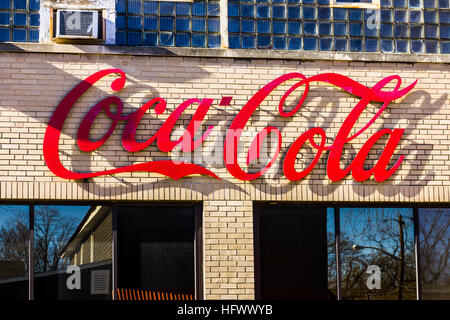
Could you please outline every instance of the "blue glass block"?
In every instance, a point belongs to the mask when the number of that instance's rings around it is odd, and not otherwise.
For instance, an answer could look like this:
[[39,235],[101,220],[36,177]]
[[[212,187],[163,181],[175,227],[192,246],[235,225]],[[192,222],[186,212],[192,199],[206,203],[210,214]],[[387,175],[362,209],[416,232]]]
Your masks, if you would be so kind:
[[380,32],[380,36],[383,37],[392,37],[393,35],[393,31],[392,26],[394,25],[390,24],[381,24]]
[[397,40],[396,43],[396,52],[405,53],[408,51],[408,41],[406,40]]
[[192,37],[192,46],[195,47],[206,47],[206,35],[204,34],[193,34]]
[[406,10],[395,10],[394,13],[394,21],[397,22],[406,22]]
[[270,20],[258,20],[257,23],[257,29],[258,33],[270,33]]
[[361,52],[362,50],[362,39],[350,39],[350,51],[353,52]]
[[154,1],[145,1],[144,4],[144,13],[147,14],[158,14],[158,2]]
[[116,15],[116,19],[115,24],[116,22],[116,28],[119,29],[125,29],[126,27],[126,16],[122,15]]
[[257,44],[258,48],[266,48],[270,46],[271,44],[270,36],[258,36],[257,39]]
[[239,5],[234,3],[229,3],[228,6],[228,16],[231,17],[238,17],[239,15]]
[[[144,29],[147,30],[157,30],[158,26],[158,20],[157,16],[145,16],[144,19]],[[177,22],[178,24],[178,20],[177,18]]]
[[394,0],[394,7],[406,7],[406,0]]
[[141,29],[142,27],[142,21],[141,16],[133,16],[129,15],[127,16],[128,24],[128,29]]
[[174,15],[175,13],[175,3],[169,2],[160,2],[160,15]]
[[437,18],[436,11],[426,10],[424,12],[424,19],[425,23],[435,23],[437,22]]
[[239,19],[229,19],[228,24],[228,31],[231,32],[239,32],[240,30],[240,23]]
[[192,31],[203,32],[207,31],[206,30],[206,20],[201,18],[194,18],[192,21]]
[[[287,2],[291,4],[291,3],[296,4],[296,3],[300,3],[301,0],[288,0]],[[281,1],[279,2],[283,2],[285,1]]]
[[176,15],[190,15],[191,9],[191,4],[187,3],[176,3]]
[[238,35],[229,35],[229,48],[232,49],[237,49],[241,48],[240,40],[240,36]]
[[254,5],[241,5],[241,16],[244,17],[254,17]]
[[436,5],[436,0],[423,0],[423,4],[424,8],[434,8],[438,7]]
[[190,29],[190,18],[185,18],[177,17],[176,20],[176,30],[179,31],[189,31]]
[[331,0],[318,0],[318,4],[321,5],[329,5],[330,1]]
[[425,38],[429,39],[430,38],[438,38],[438,33],[437,31],[438,29],[436,25],[425,25]]
[[158,33],[151,32],[153,33],[145,33],[144,36],[144,45],[149,46],[157,46],[158,44]]
[[392,5],[392,0],[381,0],[380,2],[380,6],[383,7],[391,7]]
[[379,29],[375,26],[377,25],[371,25],[365,24],[365,36],[378,36],[378,33]]
[[191,38],[189,33],[177,33],[176,36],[176,46],[179,47],[188,47],[190,46],[190,42]]
[[396,24],[395,26],[395,30],[394,34],[396,38],[404,38],[408,36],[408,25],[404,24]]
[[347,16],[347,9],[343,8],[334,8],[333,10],[333,14],[334,20],[346,20]]
[[421,3],[420,4],[420,0],[409,0],[409,7],[412,8],[419,8]]
[[37,11],[40,10],[40,0],[29,0],[29,10],[33,11]]
[[322,35],[330,35],[331,33],[331,23],[319,23],[319,34]]
[[127,35],[127,44],[129,45],[133,45],[137,46],[142,45],[142,32],[128,32]]
[[298,21],[289,21],[288,24],[288,33],[291,34],[300,34],[301,30],[301,23]]
[[208,16],[220,16],[220,8],[219,3],[208,3]]
[[116,30],[116,37],[115,41],[116,45],[126,45],[126,33],[127,32],[123,31]]
[[241,21],[242,32],[249,33],[254,33],[255,31],[255,21],[253,20],[247,20],[245,19]]
[[418,23],[422,22],[422,11],[415,10],[411,10],[410,12],[410,16],[409,21],[411,23]]
[[13,29],[12,32],[12,37],[13,37],[12,41],[15,42],[26,42],[27,40],[27,30],[25,29]]
[[365,42],[365,51],[368,52],[377,52],[378,50],[378,40],[376,39],[366,39]]
[[272,14],[273,18],[285,18],[285,10],[284,6],[273,6],[272,9]]
[[[0,0],[0,9],[10,9],[11,3],[11,1],[9,0]],[[9,29],[8,31],[8,40],[0,40],[1,41],[9,41]]]
[[384,52],[393,52],[393,41],[391,40],[381,40],[381,51]]
[[165,32],[161,32],[159,35],[159,45],[162,46],[174,46],[174,36],[173,32],[168,32],[170,33]]
[[436,41],[426,41],[425,43],[425,47],[426,53],[437,53],[438,51],[438,42]]
[[9,25],[10,23],[10,14],[7,12],[0,12],[0,25]]
[[439,8],[450,8],[449,1],[450,0],[438,0],[439,4]]
[[319,7],[318,10],[318,19],[321,19],[326,20],[330,19],[331,15],[331,9],[328,7]]
[[413,38],[419,38],[423,37],[423,33],[422,31],[423,29],[421,25],[410,25],[410,37]]
[[29,25],[32,26],[39,26],[40,24],[40,14],[30,14]]
[[440,10],[439,13],[439,19],[440,23],[446,23],[446,24],[450,23],[450,11],[444,11]]
[[423,42],[420,40],[415,40],[411,41],[411,52],[414,53],[422,53],[423,51]]
[[440,27],[440,38],[443,39],[450,39],[450,26],[446,26],[442,25]]
[[306,19],[315,19],[316,17],[316,8],[314,7],[303,7],[303,18]]
[[300,17],[300,7],[288,7],[288,18],[291,19],[299,19]]
[[312,4],[316,3],[316,0],[303,0],[303,3],[306,4]]
[[[26,10],[27,8],[27,0],[13,0],[13,8],[16,9],[21,9]],[[16,29],[20,31],[17,32],[17,39],[25,39],[25,40],[14,40],[14,30],[13,33],[13,41],[26,41],[26,31],[25,29],[25,35],[23,38],[22,31],[24,30],[20,29]]]
[[[444,54],[450,54],[450,42],[441,42],[441,53]],[[0,37],[1,39],[1,35]]]
[[316,26],[317,24],[314,22],[304,22],[303,25],[303,30],[304,34],[315,34],[317,33]]
[[220,20],[218,19],[208,19],[208,31],[211,32],[220,32]]
[[274,37],[273,44],[273,48],[279,50],[285,50],[286,48],[286,38],[284,37]]
[[256,37],[254,36],[243,36],[242,42],[242,48],[245,49],[254,49],[256,44]]
[[363,11],[360,9],[349,9],[349,20],[358,21],[364,20],[363,19]]
[[343,22],[341,23],[336,23],[338,22],[334,23],[334,35],[344,36],[348,34],[347,28],[347,24]]
[[288,49],[291,50],[299,50],[301,47],[301,38],[289,38],[289,42]]
[[392,20],[392,10],[391,10],[383,9],[385,10],[381,10],[381,21],[384,22],[391,22]]
[[175,21],[173,17],[160,17],[160,30],[163,31],[173,31],[174,29],[174,21]]
[[258,5],[257,8],[257,17],[260,18],[268,18],[270,17],[270,13],[269,6],[265,5]]
[[350,35],[353,36],[362,36],[362,24],[360,23],[350,23],[349,27]]
[[334,40],[334,47],[336,51],[347,51],[347,41],[346,39],[336,38]]
[[208,48],[220,48],[221,44],[221,39],[220,35],[208,35]]
[[332,38],[320,38],[319,41],[319,50],[322,51],[328,51],[332,49]]
[[286,33],[286,25],[285,21],[273,21],[273,33],[276,34],[282,34]]
[[316,38],[306,37],[303,40],[303,49],[306,50],[317,50],[317,40]]
[[[192,15],[197,16],[206,16],[206,4],[203,2],[194,2],[192,5]],[[237,15],[239,15],[239,12],[238,7],[236,4]]]
[[128,13],[141,13],[141,3],[143,3],[139,0],[128,0]]
[[39,42],[39,30],[37,29],[29,29],[29,41],[32,42]]

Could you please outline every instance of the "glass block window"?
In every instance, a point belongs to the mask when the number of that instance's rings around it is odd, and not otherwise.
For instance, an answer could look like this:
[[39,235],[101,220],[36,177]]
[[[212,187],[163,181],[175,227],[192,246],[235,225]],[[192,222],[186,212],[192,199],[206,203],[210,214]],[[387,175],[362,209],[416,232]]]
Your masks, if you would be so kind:
[[[270,49],[367,52],[430,54],[448,54],[450,46],[450,13],[449,0],[389,0],[369,1],[359,0],[355,2],[376,4],[379,9],[336,6],[337,0],[228,0],[229,46],[233,49]],[[353,2],[349,0],[340,2]]]
[[40,17],[39,13],[40,5],[40,0],[0,0],[0,42],[39,42],[39,21]]
[[196,1],[192,2],[172,1],[117,0],[116,1],[116,44],[121,45],[148,46],[217,48],[221,46],[220,31],[220,17],[219,0]]

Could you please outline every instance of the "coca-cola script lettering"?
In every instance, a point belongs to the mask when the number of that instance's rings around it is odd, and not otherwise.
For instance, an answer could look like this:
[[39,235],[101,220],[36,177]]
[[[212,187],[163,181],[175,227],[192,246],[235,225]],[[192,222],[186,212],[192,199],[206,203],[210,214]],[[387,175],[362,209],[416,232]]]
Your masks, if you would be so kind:
[[[281,147],[282,134],[279,128],[272,126],[265,128],[257,134],[250,146],[247,156],[247,164],[258,157],[262,141],[272,134],[276,136],[277,144],[276,150],[268,163],[257,173],[249,173],[243,170],[238,162],[238,148],[243,131],[252,115],[269,94],[288,80],[297,82],[284,94],[279,103],[278,112],[283,117],[290,117],[299,111],[308,94],[310,84],[314,82],[325,82],[341,88],[360,99],[341,125],[339,130],[331,145],[326,145],[327,137],[325,131],[319,127],[311,128],[297,138],[287,151],[282,164],[284,174],[288,180],[294,181],[302,179],[312,171],[324,152],[328,150],[327,171],[328,178],[333,181],[341,180],[350,173],[356,181],[364,181],[373,176],[376,181],[381,182],[389,178],[399,167],[404,157],[400,156],[390,169],[388,165],[403,134],[404,129],[383,129],[375,133],[366,141],[353,160],[345,169],[341,168],[340,163],[344,145],[349,143],[370,127],[380,116],[390,102],[404,96],[413,89],[418,80],[400,91],[401,77],[394,75],[384,78],[371,88],[365,86],[345,76],[334,73],[319,74],[308,78],[299,73],[288,73],[272,81],[259,90],[243,107],[233,120],[226,134],[223,153],[225,166],[231,175],[240,180],[251,180],[261,177],[278,159]],[[199,147],[208,137],[215,126],[210,126],[199,138],[194,139],[201,123],[204,119],[213,103],[213,99],[188,99],[176,108],[153,136],[144,142],[135,141],[136,131],[143,116],[149,109],[158,115],[166,111],[167,103],[163,98],[157,97],[150,100],[137,110],[127,115],[123,114],[123,104],[120,98],[113,95],[102,100],[92,107],[81,121],[77,135],[77,144],[82,151],[91,152],[101,147],[114,132],[119,122],[125,123],[122,135],[122,145],[127,152],[136,152],[142,150],[155,142],[160,152],[171,152],[178,144],[183,152],[190,152]],[[125,86],[126,74],[121,69],[106,69],[93,74],[79,84],[63,98],[50,119],[44,138],[43,149],[45,162],[50,170],[57,176],[67,179],[82,179],[125,172],[141,171],[157,173],[176,179],[191,175],[198,174],[220,179],[215,173],[197,164],[167,160],[151,161],[102,171],[81,173],[68,170],[61,162],[59,154],[59,140],[64,123],[70,111],[81,96],[99,80],[112,74],[119,76],[111,84],[112,90],[119,91]],[[89,134],[92,126],[98,115],[103,110],[112,121],[109,129],[98,141],[90,141]],[[178,140],[171,140],[171,134],[177,121],[185,110],[191,106],[197,107],[183,135]],[[352,129],[363,111],[371,101],[382,103],[380,109],[362,129],[351,135]],[[298,153],[307,141],[315,151],[314,160],[304,169],[298,172],[294,167]],[[370,151],[379,139],[384,136],[389,137],[379,158],[371,169],[365,169],[363,165]],[[296,106],[290,111],[284,111],[285,101],[295,90],[303,85],[303,92]],[[391,91],[383,90],[391,81],[396,81],[395,88]],[[111,104],[116,104],[115,112],[111,112]],[[223,101],[230,101],[232,97],[225,97]],[[320,143],[316,143],[314,137],[319,137]]]

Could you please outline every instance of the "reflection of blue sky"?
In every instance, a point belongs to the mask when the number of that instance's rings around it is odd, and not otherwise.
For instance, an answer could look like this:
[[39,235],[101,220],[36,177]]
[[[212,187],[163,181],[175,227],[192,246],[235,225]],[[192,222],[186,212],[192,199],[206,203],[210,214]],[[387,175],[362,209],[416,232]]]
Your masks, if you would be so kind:
[[399,228],[398,215],[401,215],[404,222],[404,240],[407,247],[412,245],[414,240],[414,233],[413,212],[413,208],[340,208],[340,226],[342,235],[353,244],[361,246],[370,246],[382,249],[394,254],[394,248],[399,248],[399,240],[400,233]]
[[[77,225],[80,223],[88,211],[91,206],[73,206],[56,205],[52,206],[48,206],[48,207],[56,209],[65,217],[69,217],[75,220]],[[2,226],[5,222],[9,220],[16,215],[23,213],[28,214],[28,206],[10,205],[0,205],[0,226]],[[35,206],[35,211],[38,211],[41,206]]]

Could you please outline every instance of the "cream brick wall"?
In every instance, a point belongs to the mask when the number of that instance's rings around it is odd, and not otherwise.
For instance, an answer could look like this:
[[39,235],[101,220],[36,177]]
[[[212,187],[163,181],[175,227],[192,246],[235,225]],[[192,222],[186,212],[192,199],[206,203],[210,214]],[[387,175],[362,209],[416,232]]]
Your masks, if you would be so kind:
[[[2,53],[0,57],[1,76],[0,82],[0,199],[4,200],[89,200],[204,201],[204,276],[206,298],[252,299],[254,292],[252,201],[287,201],[448,202],[450,195],[450,134],[450,108],[449,104],[450,82],[449,64],[270,60],[218,58],[195,58],[146,56],[24,53]],[[214,145],[242,107],[257,90],[277,77],[290,72],[300,72],[307,76],[328,72],[340,73],[370,87],[386,76],[397,74],[402,77],[402,89],[419,78],[418,83],[410,94],[389,106],[371,128],[347,147],[342,165],[348,164],[369,136],[382,128],[405,128],[405,133],[393,159],[405,154],[405,159],[395,174],[384,183],[377,183],[372,179],[362,183],[355,182],[350,175],[340,182],[331,183],[326,176],[326,152],[311,174],[301,181],[289,182],[284,178],[280,164],[287,149],[297,137],[311,127],[324,127],[328,137],[333,138],[345,118],[359,100],[331,85],[313,85],[302,109],[293,118],[282,118],[277,111],[278,101],[292,83],[287,83],[271,94],[251,118],[246,134],[251,137],[270,124],[279,127],[283,136],[282,149],[276,166],[259,179],[251,182],[240,181],[231,176],[223,165],[208,165],[222,180],[200,177],[189,177],[174,181],[155,174],[143,173],[127,173],[90,179],[86,181],[65,181],[50,172],[43,161],[42,144],[47,124],[56,106],[73,87],[92,73],[106,68],[121,68],[127,75],[127,85],[117,95],[124,103],[124,114],[128,114],[157,95],[168,101],[168,111],[151,122],[148,114],[139,126],[138,140],[143,141],[158,129],[171,110],[188,98],[215,98],[204,124],[216,126],[203,145],[204,154],[211,158]],[[97,171],[154,160],[169,159],[169,155],[159,152],[154,144],[135,154],[126,153],[121,145],[122,123],[117,127],[113,136],[97,151],[85,154],[78,149],[75,138],[81,119],[96,102],[113,93],[109,86],[115,76],[108,76],[87,92],[77,103],[66,121],[60,143],[61,158],[66,168],[81,172]],[[92,133],[92,140],[101,137],[110,125],[107,117],[98,117]],[[370,104],[356,126],[360,129],[374,114],[378,106]],[[306,147],[296,169],[312,159]],[[234,96],[230,106],[218,106],[223,96]],[[187,125],[193,110],[189,109],[180,125]],[[376,160],[381,148],[370,154],[371,163]],[[238,156],[244,169],[246,153]],[[179,137],[183,130],[180,126],[174,136]]]

